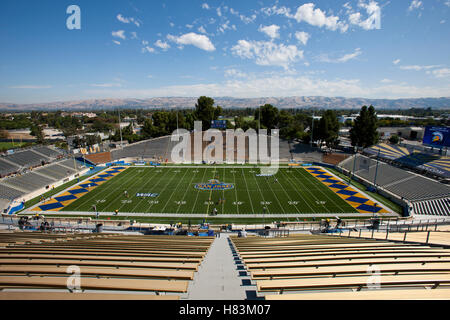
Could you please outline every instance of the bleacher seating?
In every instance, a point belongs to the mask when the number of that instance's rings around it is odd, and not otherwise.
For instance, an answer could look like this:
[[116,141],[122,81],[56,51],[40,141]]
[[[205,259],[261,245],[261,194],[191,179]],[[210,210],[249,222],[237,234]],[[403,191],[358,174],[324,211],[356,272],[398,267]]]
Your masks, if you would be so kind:
[[[382,162],[378,162],[378,171],[376,160],[357,154],[356,159],[353,157],[341,162],[339,166],[350,172],[354,172],[355,176],[366,180],[371,183],[375,183],[375,173],[376,175],[376,184],[389,191],[409,201],[416,201],[448,197],[450,194],[450,187],[444,184],[438,182],[390,165]],[[368,168],[363,165],[364,161],[368,162]]]
[[26,150],[24,151],[16,152],[12,154],[7,156],[7,159],[12,162],[17,164],[22,167],[31,167],[35,166],[40,165],[42,161],[46,162],[50,160],[48,157],[39,155],[31,150]]
[[33,172],[28,172],[21,175],[17,175],[13,177],[2,180],[2,184],[11,185],[9,186],[15,187],[19,189],[28,191],[29,192],[36,190],[55,182],[57,180],[53,179],[47,178]]
[[380,156],[380,158],[396,162],[413,169],[426,171],[434,175],[446,178],[450,178],[450,157],[442,156],[438,154],[431,153],[427,153],[421,149],[414,148],[388,144],[384,143],[381,143],[372,147],[364,149],[365,154]]
[[[372,299],[382,299],[386,297],[393,299],[403,299],[414,296],[418,299],[425,299],[431,296],[440,296],[450,300],[450,249],[437,248],[426,245],[393,242],[382,240],[340,237],[333,237],[326,235],[307,235],[303,234],[280,238],[249,237],[245,238],[231,237],[232,242],[240,258],[256,284],[258,292],[268,300],[275,299],[326,299],[341,299],[344,295],[349,299],[363,299],[368,296]],[[378,272],[375,281],[370,281],[370,267]]]
[[24,192],[2,184],[0,184],[0,199],[2,199],[13,200],[22,196],[27,193]]
[[[0,299],[14,299],[18,290],[34,289],[34,295],[22,291],[21,299],[80,299],[91,299],[103,295],[102,299],[125,299],[136,298],[138,293],[142,296],[138,299],[178,299],[179,295],[187,292],[189,281],[193,279],[195,274],[214,238],[203,237],[137,236],[98,234],[54,234],[32,233],[0,233],[0,286],[1,292]],[[82,292],[74,296],[68,296],[67,280],[70,275],[66,268],[73,265],[79,266],[80,270]],[[61,291],[47,293],[48,289],[62,289]],[[42,296],[36,296],[36,292],[40,292]]]
[[32,150],[44,155],[50,158],[55,158],[61,155],[62,155],[62,153],[55,149],[45,146],[41,146],[39,147],[33,148]]
[[13,165],[13,164],[6,161],[3,161],[0,157],[0,177],[8,175],[15,172],[19,169],[19,166]]

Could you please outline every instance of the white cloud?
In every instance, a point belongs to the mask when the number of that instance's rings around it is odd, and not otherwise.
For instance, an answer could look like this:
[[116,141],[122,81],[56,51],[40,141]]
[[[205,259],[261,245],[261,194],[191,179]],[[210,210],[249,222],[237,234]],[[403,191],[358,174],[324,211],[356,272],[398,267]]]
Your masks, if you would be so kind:
[[360,0],[357,6],[366,10],[368,17],[366,20],[362,20],[362,16],[360,12],[353,13],[349,15],[349,20],[350,24],[357,25],[365,30],[381,29],[381,9],[376,1],[371,1],[367,4],[362,0]]
[[443,78],[450,77],[450,69],[448,68],[441,68],[443,69],[439,69],[431,71],[427,71],[427,74],[430,74],[436,77],[437,78]]
[[280,66],[288,70],[289,65],[303,58],[303,52],[293,45],[286,46],[283,44],[278,45],[272,42],[239,40],[237,44],[231,48],[232,53],[237,56],[244,59],[254,59],[256,64],[267,66]]
[[333,59],[328,56],[327,54],[321,55],[318,58],[318,60],[322,62],[333,63],[344,63],[350,60],[354,59],[362,54],[362,52],[360,48],[356,48],[354,52],[352,53],[346,54],[343,56],[342,57]]
[[160,40],[158,40],[153,44],[156,46],[164,50],[165,51],[171,47],[167,42],[164,42]]
[[221,9],[219,6],[216,10],[218,16],[221,17],[222,15]]
[[116,40],[113,40],[113,44],[114,43],[118,45],[122,45],[120,44],[122,43]]
[[110,98],[129,97],[141,98],[171,96],[186,97],[211,96],[222,97],[227,96],[241,98],[274,97],[299,96],[313,96],[383,98],[389,99],[431,97],[441,97],[450,95],[450,85],[440,87],[432,86],[419,87],[406,84],[383,84],[370,87],[364,86],[359,79],[321,79],[316,77],[302,76],[289,76],[271,75],[263,77],[255,77],[250,80],[244,79],[230,79],[217,83],[201,83],[190,85],[167,86],[153,89],[133,90],[126,89],[94,90],[86,92],[95,96],[105,96]]
[[152,75],[147,75],[147,78],[151,78],[150,79],[155,77]]
[[246,76],[248,75],[238,70],[234,69],[228,69],[227,71],[226,69],[224,74],[226,77],[243,78],[248,77]]
[[449,8],[450,6],[450,0],[447,0],[444,4],[448,6]]
[[300,31],[302,32],[296,32],[295,35],[296,39],[304,45],[306,45],[308,41],[310,38],[310,34],[309,34],[306,32]]
[[263,33],[264,33],[272,39],[279,38],[279,31],[280,27],[276,25],[272,24],[274,25],[266,26],[262,27],[261,25],[259,29],[258,30]]
[[394,81],[390,79],[386,79],[388,78],[382,80],[379,82],[387,84],[387,83],[391,83]]
[[104,83],[102,84],[92,84],[89,86],[96,87],[106,88],[117,87],[121,87],[122,85],[118,83]]
[[112,31],[112,36],[115,37],[120,38],[124,40],[126,40],[125,31],[123,30],[119,30],[117,31]]
[[167,37],[170,41],[174,42],[180,45],[192,45],[206,51],[215,51],[215,47],[207,36],[194,33],[191,32],[178,37],[169,34]]
[[339,21],[339,17],[330,15],[331,16],[326,16],[325,12],[318,8],[314,10],[315,4],[311,3],[307,3],[299,7],[296,12],[293,16],[288,13],[287,16],[293,18],[298,22],[305,22],[311,25],[319,27],[324,27],[330,30],[336,31],[335,30],[339,29],[343,32],[346,32],[348,27],[345,23]]
[[423,8],[423,4],[422,1],[417,0],[413,0],[410,5],[408,9],[408,11],[412,11],[416,9]]
[[142,48],[142,53],[147,53],[145,52],[154,53],[155,51],[155,49],[149,46],[144,46],[146,47]]
[[208,4],[207,3],[203,3],[202,6],[203,9],[209,10],[210,8]]
[[207,33],[204,27],[202,26],[200,26],[197,30],[201,33],[207,34],[205,33]]
[[176,26],[175,25],[175,24],[171,22],[168,24],[172,27]]
[[53,87],[50,85],[19,85],[17,86],[11,86],[8,88],[13,89],[48,89]]
[[133,39],[137,39],[138,37],[136,32],[131,32],[132,37],[130,38]]
[[417,65],[410,65],[408,66],[400,66],[400,69],[403,70],[410,70],[417,71],[428,70],[438,68],[442,66],[438,65],[429,65],[425,66]]
[[393,61],[393,64],[396,65],[399,63],[400,63],[401,60],[399,59],[397,59]]
[[189,29],[192,29],[193,27],[193,25],[187,24],[186,23],[186,27]]
[[136,19],[132,17],[128,18],[125,17],[120,14],[118,14],[117,17],[118,20],[123,23],[130,24],[128,23],[133,23],[138,27],[140,27],[140,22]]

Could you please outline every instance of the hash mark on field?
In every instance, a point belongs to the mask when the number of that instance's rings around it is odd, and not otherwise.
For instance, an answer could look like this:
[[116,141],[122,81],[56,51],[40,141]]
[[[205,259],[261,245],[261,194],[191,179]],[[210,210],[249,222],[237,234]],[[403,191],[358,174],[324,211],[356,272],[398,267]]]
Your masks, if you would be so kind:
[[[140,199],[134,208],[133,208],[131,212],[136,212],[133,210],[135,210],[140,207],[141,203],[144,203],[145,205],[145,199],[141,199],[141,201]],[[149,183],[153,182],[153,180],[157,175],[152,174],[150,179],[144,184],[144,188],[142,189],[145,189]],[[156,184],[152,185],[155,186],[159,184],[159,183],[165,175],[161,176],[159,176],[159,179],[158,179]],[[160,171],[155,171],[158,172],[162,172],[162,170],[158,170]],[[149,170],[150,173],[152,173],[152,170]],[[143,176],[146,177],[146,175]]]
[[[177,185],[172,192],[169,198],[164,206],[161,211],[164,212],[164,208],[165,209],[167,205],[170,201],[173,195],[176,191],[178,188],[180,184],[183,180],[185,176],[188,171],[189,170],[185,170],[185,173],[184,173],[182,178],[179,181]],[[182,172],[180,171],[178,170],[178,172]],[[175,174],[174,177],[176,176]]]

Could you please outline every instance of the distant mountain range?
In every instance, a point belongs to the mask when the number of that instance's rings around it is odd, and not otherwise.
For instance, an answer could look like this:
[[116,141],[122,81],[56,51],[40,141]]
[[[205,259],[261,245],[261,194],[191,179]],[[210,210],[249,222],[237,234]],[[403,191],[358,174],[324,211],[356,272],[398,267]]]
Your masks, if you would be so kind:
[[[358,109],[365,105],[371,105],[381,109],[402,109],[417,108],[450,109],[450,97],[432,98],[402,99],[371,99],[359,98],[325,97],[316,96],[314,97],[282,97],[254,98],[240,98],[224,97],[214,98],[216,103],[224,108],[254,108],[266,104],[271,104],[280,109],[295,108],[347,109]],[[138,99],[96,99],[76,101],[24,104],[0,103],[0,110],[5,111],[55,110],[70,111],[81,110],[85,111],[92,110],[123,108],[158,109],[163,108],[167,109],[176,108],[193,108],[198,98],[182,97],[162,97],[160,98]]]

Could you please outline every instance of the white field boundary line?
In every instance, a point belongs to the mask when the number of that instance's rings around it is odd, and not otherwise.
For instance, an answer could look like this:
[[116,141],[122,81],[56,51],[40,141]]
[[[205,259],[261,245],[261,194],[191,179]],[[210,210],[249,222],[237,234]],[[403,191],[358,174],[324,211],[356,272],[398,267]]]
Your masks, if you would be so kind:
[[[344,183],[352,188],[356,191],[362,194],[375,203],[376,203],[388,211],[388,213],[397,215],[398,217],[398,214],[393,212],[392,209],[389,208],[382,203],[382,202],[375,199],[370,196],[360,189],[353,185],[350,185],[337,176],[333,173],[327,170],[323,167],[320,167],[323,169],[328,173],[332,175],[335,178]],[[378,215],[383,215],[382,213],[378,213]]]
[[[276,218],[301,218],[324,217],[335,217],[335,216],[356,218],[363,217],[372,217],[372,213],[319,213],[315,214],[266,214],[265,219]],[[137,217],[150,217],[169,218],[173,217],[186,218],[205,218],[203,213],[194,214],[186,213],[132,213],[126,212],[120,213],[116,216],[128,217],[132,216]],[[48,211],[41,211],[40,214],[44,214],[50,216],[64,216],[68,215],[73,216],[91,216],[96,215],[91,212],[78,212],[66,211],[62,212]],[[222,214],[215,217],[208,217],[208,219],[213,218],[240,218],[244,219],[249,218],[255,218],[262,219],[262,214]],[[115,212],[102,212],[99,216],[114,216]],[[398,217],[398,215],[392,213],[390,214],[385,214],[385,216]]]
[[[322,190],[319,186],[318,188],[319,192],[321,193],[334,204],[337,208],[341,209],[342,211],[343,212],[345,212],[346,211],[342,210],[341,207],[331,198],[324,192]],[[324,186],[324,184],[315,177],[314,178],[313,182],[310,183],[313,185],[315,185],[314,184],[318,186],[320,185]],[[302,167],[303,172],[310,176],[313,176],[303,168]],[[329,190],[331,191],[328,187],[326,186],[328,189]]]
[[[85,179],[80,181],[80,182],[75,184],[68,187],[62,191],[56,194],[51,196],[53,198],[57,197],[71,189],[84,183],[97,175],[102,174],[103,174],[105,170],[111,169],[116,167],[111,166],[109,167],[104,168],[106,169],[101,170],[94,174],[93,174]],[[43,202],[39,202],[31,207],[27,210],[25,211],[33,211],[33,209],[41,205],[47,201],[45,199]],[[121,172],[121,173],[125,171],[126,169]],[[40,211],[34,211],[37,212],[42,212]]]

